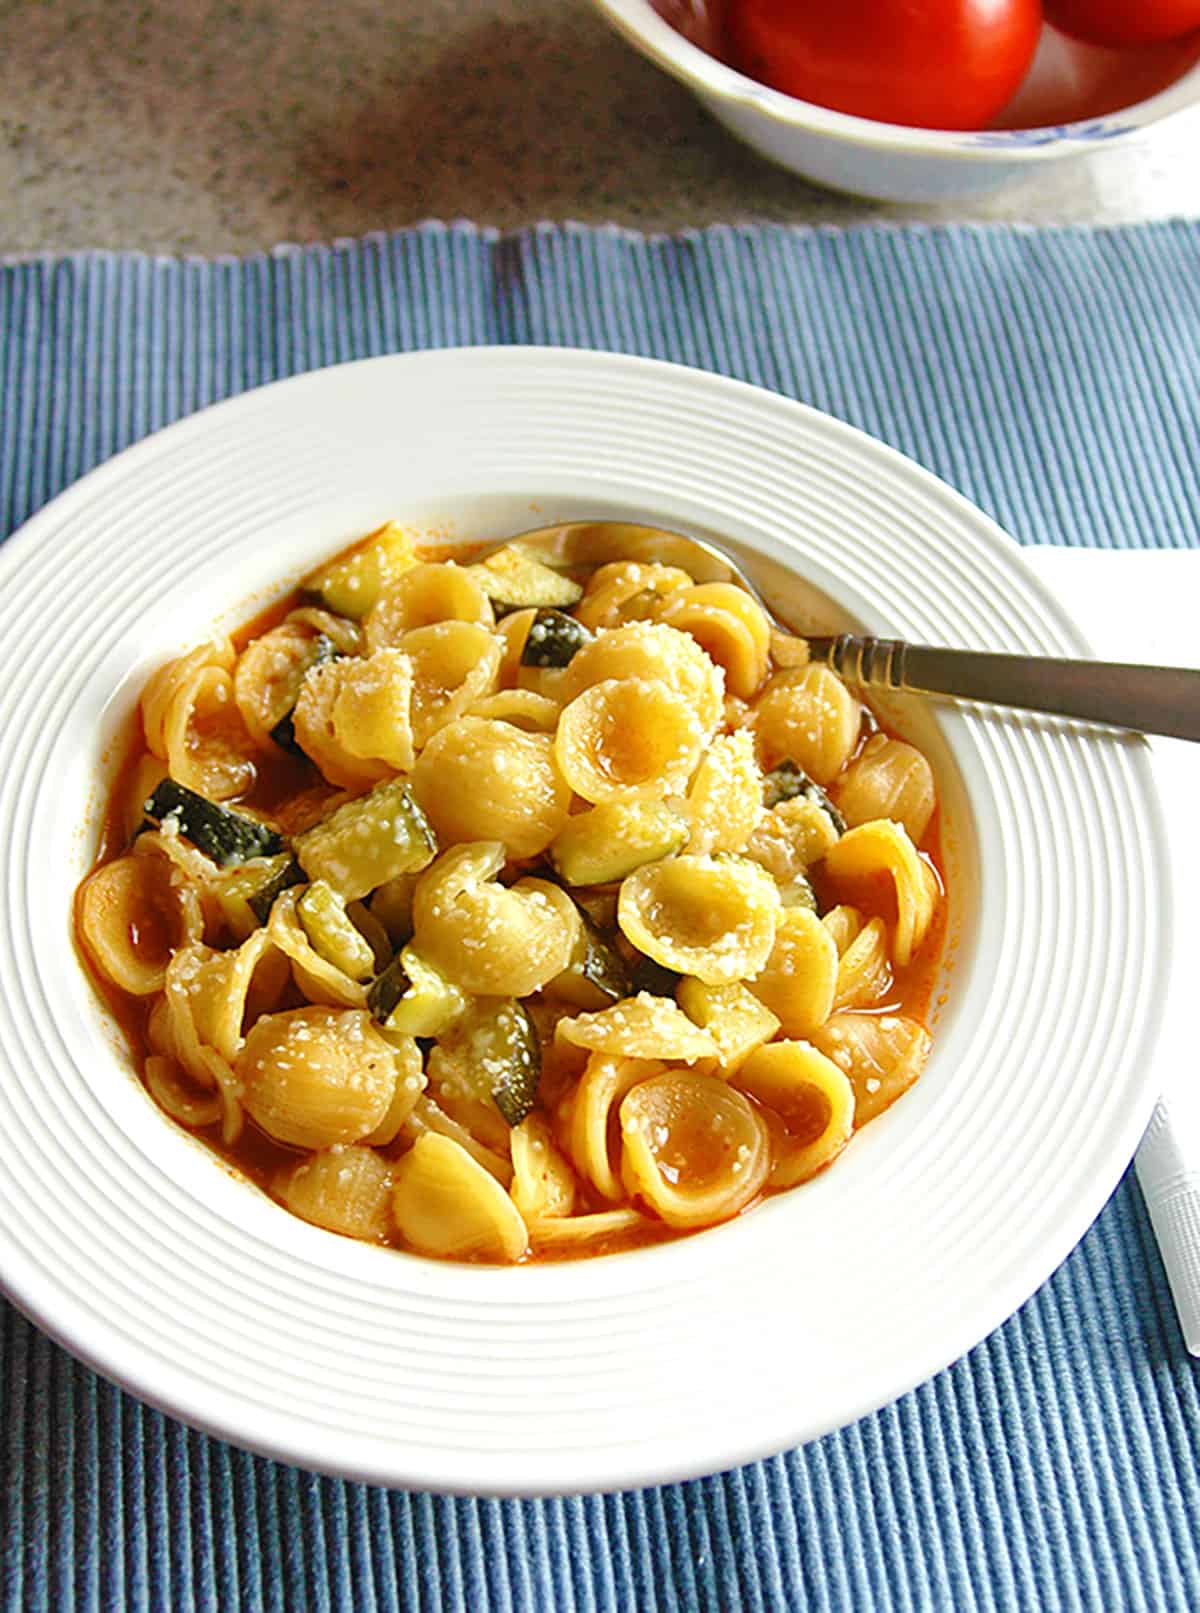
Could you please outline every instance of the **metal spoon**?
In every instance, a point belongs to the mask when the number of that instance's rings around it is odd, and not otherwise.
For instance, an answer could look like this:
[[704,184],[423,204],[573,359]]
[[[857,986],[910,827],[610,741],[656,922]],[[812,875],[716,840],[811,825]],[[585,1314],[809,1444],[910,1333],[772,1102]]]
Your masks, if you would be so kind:
[[[1152,734],[1200,742],[1200,670],[952,649],[843,633],[806,639],[811,659],[831,666],[843,678],[862,687],[951,697],[1062,716]],[[798,632],[774,616],[753,581],[724,551],[707,542],[651,527],[608,521],[571,523],[536,529],[514,540],[563,564],[596,564],[625,558],[680,566],[698,581],[733,581],[754,596],[783,631]]]

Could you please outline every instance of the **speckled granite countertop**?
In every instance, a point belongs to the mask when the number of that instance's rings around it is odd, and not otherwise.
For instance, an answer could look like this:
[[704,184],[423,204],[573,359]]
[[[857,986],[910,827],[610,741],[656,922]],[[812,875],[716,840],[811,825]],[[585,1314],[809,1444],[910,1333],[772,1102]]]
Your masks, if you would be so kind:
[[706,116],[685,91],[634,54],[582,0],[343,0],[334,8],[283,0],[0,0],[0,221],[0,253],[96,247],[220,253],[363,234],[428,218],[470,218],[507,229],[545,218],[619,223],[657,231],[721,220],[848,221],[872,217],[1018,219],[1034,222],[1119,221],[1200,212],[1200,131],[1191,117],[1168,124],[1139,149],[1098,153],[968,206],[907,208],[855,202],[815,190],[751,155]]

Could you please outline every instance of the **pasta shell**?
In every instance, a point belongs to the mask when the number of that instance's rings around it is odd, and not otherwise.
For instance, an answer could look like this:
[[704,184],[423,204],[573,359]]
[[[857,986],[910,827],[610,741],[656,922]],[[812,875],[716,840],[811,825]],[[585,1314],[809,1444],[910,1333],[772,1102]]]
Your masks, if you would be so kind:
[[699,761],[707,733],[689,702],[662,683],[639,679],[612,679],[590,686],[562,709],[555,740],[555,753],[562,776],[576,793],[591,803],[653,799],[683,792]]
[[772,1162],[766,1125],[745,1097],[715,1076],[668,1070],[633,1087],[621,1102],[622,1178],[629,1193],[642,1199],[667,1225],[682,1229],[714,1224],[736,1215],[763,1189]]
[[807,1037],[830,1016],[837,980],[838,954],[831,934],[814,912],[800,906],[782,910],[777,921],[774,944],[764,969],[749,984],[750,990],[776,1015],[787,1037]]
[[845,766],[858,740],[862,721],[861,707],[835,673],[823,665],[813,664],[775,676],[757,701],[750,719],[761,764],[767,769],[788,758],[820,785],[829,784]]
[[428,741],[410,777],[414,795],[433,825],[441,846],[465,842],[500,841],[512,859],[534,858],[547,847],[567,822],[571,791],[556,765],[553,739],[543,734],[528,734],[509,723],[467,716],[445,726]]
[[349,1237],[372,1242],[385,1242],[391,1226],[390,1199],[392,1180],[390,1164],[370,1147],[341,1145],[315,1153],[294,1168],[282,1184],[281,1197],[288,1210],[314,1224]]
[[834,797],[848,824],[854,827],[879,819],[891,819],[904,827],[914,844],[919,844],[926,833],[936,805],[936,795],[932,770],[926,758],[910,744],[877,732],[873,734],[834,785]]
[[691,586],[672,595],[658,615],[659,620],[689,633],[724,672],[727,691],[746,700],[756,693],[767,675],[771,631],[762,610],[749,594],[732,584],[716,582]]
[[396,1081],[388,1108],[379,1124],[361,1139],[364,1144],[374,1147],[385,1147],[394,1142],[408,1122],[427,1085],[421,1049],[415,1038],[379,1027],[379,1034],[391,1048],[396,1068]]
[[896,964],[903,967],[910,963],[927,935],[938,904],[941,889],[933,869],[920,856],[903,826],[888,820],[879,820],[850,829],[826,855],[823,868],[835,888],[854,892],[868,887],[880,875],[886,875],[895,890],[896,920],[891,949]]
[[874,918],[864,925],[840,955],[833,1007],[833,1011],[875,1006],[885,998],[893,979],[889,956],[886,927],[882,919]]
[[596,684],[613,680],[646,680],[661,684],[677,695],[692,709],[707,737],[716,732],[723,718],[724,675],[690,635],[665,624],[639,622],[601,633],[573,657],[565,673],[565,695],[569,701]]
[[234,697],[247,731],[259,747],[269,752],[276,750],[271,731],[292,709],[302,680],[312,661],[314,636],[303,624],[289,619],[251,641],[239,654],[234,672]]
[[735,1084],[764,1106],[774,1158],[769,1178],[771,1187],[786,1188],[807,1180],[836,1159],[848,1142],[854,1127],[855,1105],[853,1087],[844,1071],[810,1044],[802,1041],[776,1041],[755,1051],[734,1078]]
[[415,753],[412,727],[413,667],[408,657],[397,649],[383,648],[366,658],[343,657],[311,669],[305,677],[292,715],[296,741],[329,781],[349,789],[362,789],[395,773],[411,770]]
[[645,1241],[644,1235],[653,1233],[656,1224],[630,1206],[610,1210],[560,1217],[542,1217],[529,1224],[529,1234],[532,1246],[539,1253],[560,1254],[576,1256],[601,1254],[636,1241]]
[[663,1071],[664,1065],[655,1061],[596,1052],[592,1054],[574,1092],[570,1107],[567,1137],[570,1154],[576,1168],[584,1179],[603,1198],[615,1201],[625,1196],[620,1176],[619,1144],[614,1134],[614,1124],[621,1099],[638,1083]]
[[812,1042],[848,1076],[855,1093],[855,1125],[861,1127],[885,1110],[917,1080],[926,1062],[932,1039],[920,1022],[903,1015],[845,1012],[837,1014],[812,1034]]
[[756,976],[764,967],[772,951],[781,902],[772,879],[754,863],[738,857],[698,857],[685,855],[642,866],[622,882],[618,902],[618,925],[634,947],[664,967],[714,985]]
[[418,882],[413,899],[414,943],[431,964],[465,990],[486,995],[524,997],[540,989],[569,965],[578,933],[565,922],[562,910],[535,882],[507,888],[494,882],[505,861],[505,849],[499,841],[458,846],[443,854]]
[[718,1047],[711,1034],[695,1025],[671,1000],[643,992],[601,1011],[560,1019],[555,1035],[571,1044],[607,1054],[630,1058],[658,1058],[688,1062],[718,1055]]
[[151,677],[142,696],[143,727],[149,749],[167,763],[171,778],[211,800],[222,801],[247,792],[255,780],[255,767],[248,754],[252,742],[235,703],[232,675],[236,655],[229,638],[217,638],[172,662]]
[[387,586],[367,616],[364,625],[365,644],[369,653],[382,647],[398,645],[406,633],[414,629],[450,620],[477,623],[489,628],[494,624],[494,613],[489,599],[471,572],[451,562],[421,562],[411,566]]
[[431,1132],[456,1142],[484,1169],[507,1190],[512,1180],[512,1167],[508,1156],[489,1149],[473,1137],[470,1132],[444,1112],[428,1094],[422,1094],[417,1100],[401,1129],[400,1137],[404,1142],[411,1143]]
[[236,1065],[247,1111],[265,1132],[284,1143],[311,1150],[361,1140],[383,1122],[393,1096],[397,1075],[392,1050],[363,1011],[308,1007],[260,1017],[250,1031]]
[[199,1087],[188,1082],[180,1067],[172,1058],[152,1053],[145,1061],[144,1076],[147,1089],[156,1103],[171,1119],[188,1128],[201,1129],[214,1124],[221,1118],[223,1107],[220,1092],[209,1087]]
[[745,731],[716,737],[708,747],[692,781],[687,798],[690,826],[689,853],[742,852],[762,816],[762,776],[755,756],[752,736]]
[[445,621],[411,630],[402,636],[399,647],[412,661],[411,731],[414,745],[419,751],[439,728],[461,716],[475,700],[495,690],[501,654],[501,641],[483,624],[459,621]]
[[576,1198],[575,1174],[557,1145],[546,1117],[536,1112],[526,1117],[511,1133],[511,1151],[513,1167],[512,1198],[527,1225],[547,1217],[566,1217],[572,1214]]
[[679,590],[688,588],[693,581],[687,572],[679,568],[650,562],[619,561],[598,567],[589,578],[582,599],[574,610],[576,618],[594,631],[615,628],[631,621],[653,619],[666,601]]
[[468,1152],[449,1138],[432,1132],[422,1135],[394,1166],[393,1211],[395,1222],[404,1242],[419,1252],[436,1256],[501,1263],[519,1262],[528,1249],[528,1236],[524,1221],[511,1198]]
[[555,701],[531,690],[503,686],[502,674],[500,690],[473,703],[466,715],[506,722],[530,732],[553,734],[558,722],[560,709]]
[[135,996],[148,996],[162,989],[173,950],[198,936],[198,913],[189,906],[172,874],[172,865],[165,856],[127,855],[101,866],[90,875],[81,888],[77,907],[81,938],[91,959],[108,981]]
[[822,921],[833,937],[840,958],[862,930],[864,923],[864,917],[858,909],[844,904],[839,904],[822,915]]

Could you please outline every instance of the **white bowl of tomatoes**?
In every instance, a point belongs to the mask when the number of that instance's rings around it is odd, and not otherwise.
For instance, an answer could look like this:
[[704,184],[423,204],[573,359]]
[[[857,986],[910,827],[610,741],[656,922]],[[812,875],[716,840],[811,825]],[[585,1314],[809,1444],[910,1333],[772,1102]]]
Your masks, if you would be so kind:
[[1131,141],[1162,120],[1200,104],[1200,0],[638,0],[636,0],[594,0],[602,15],[636,48],[689,88],[718,120],[759,153],[810,180],[840,191],[892,201],[935,202],[1000,187],[1043,165]]

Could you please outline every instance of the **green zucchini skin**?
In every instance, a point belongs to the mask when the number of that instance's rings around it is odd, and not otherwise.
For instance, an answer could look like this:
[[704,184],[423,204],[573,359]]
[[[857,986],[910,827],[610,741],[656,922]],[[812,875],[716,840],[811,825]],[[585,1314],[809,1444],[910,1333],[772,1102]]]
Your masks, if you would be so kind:
[[295,756],[305,757],[305,753],[296,741],[293,716],[296,702],[303,679],[313,668],[338,658],[342,653],[330,638],[323,633],[317,635],[313,641],[311,654],[302,669],[291,694],[291,706],[270,731],[270,739],[282,749]]
[[398,952],[384,970],[375,979],[367,992],[367,1007],[377,1023],[384,1024],[413,984]]
[[220,867],[233,866],[255,858],[276,856],[285,850],[284,839],[268,825],[210,801],[167,777],[162,780],[144,803],[143,811],[160,824],[173,819],[182,835]]
[[282,891],[295,885],[306,882],[307,877],[295,858],[290,858],[256,893],[248,898],[248,906],[262,925],[267,923],[273,904]]
[[488,1074],[493,1101],[510,1128],[519,1125],[536,1104],[541,1070],[540,1044],[531,1017],[518,998],[501,999],[488,1013],[477,1018],[471,1026],[468,1047]]
[[528,632],[521,657],[521,664],[526,667],[562,669],[568,665],[576,653],[595,637],[585,625],[566,613],[550,607],[539,608]]
[[458,988],[448,981],[410,946],[402,947],[372,983],[367,993],[367,1006],[375,1020],[387,1030],[403,1034],[436,1036],[445,1032],[467,1011],[468,1000]]
[[811,802],[827,814],[839,836],[847,832],[846,821],[823,788],[816,783],[798,764],[790,760],[784,760],[763,778],[763,805],[769,809],[785,801],[801,797]]
[[546,991],[586,1011],[595,1011],[608,1007],[633,993],[630,969],[614,942],[586,912],[576,904],[582,923],[582,943],[570,965],[549,984]]
[[679,984],[684,976],[661,965],[654,960],[639,954],[631,970],[631,994],[647,993],[667,998],[674,998]]

